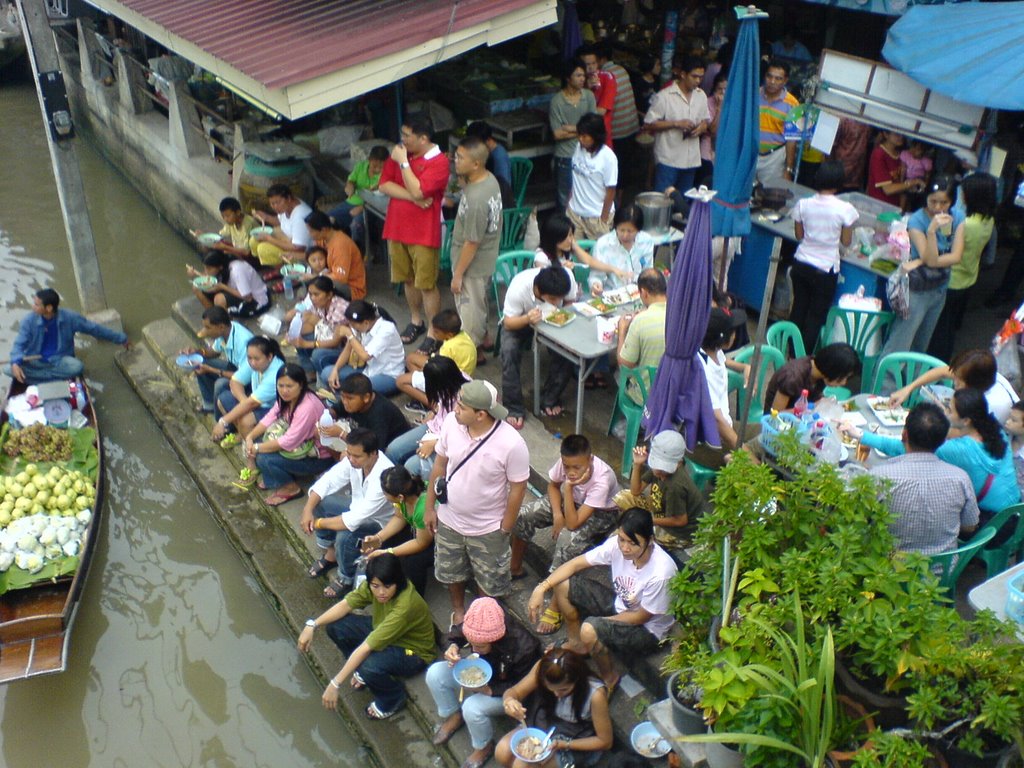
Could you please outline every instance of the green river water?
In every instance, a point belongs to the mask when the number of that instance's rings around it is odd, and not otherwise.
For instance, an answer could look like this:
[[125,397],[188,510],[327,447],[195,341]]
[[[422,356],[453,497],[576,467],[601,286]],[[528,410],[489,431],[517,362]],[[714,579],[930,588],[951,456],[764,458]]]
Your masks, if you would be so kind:
[[[0,764],[6,768],[188,766],[314,766],[366,764],[365,755],[337,717],[320,708],[321,689],[247,570],[210,515],[208,507],[145,409],[113,364],[113,346],[96,344],[81,352],[99,408],[107,461],[108,493],[100,539],[75,626],[68,672],[0,687]],[[0,358],[4,359],[35,289],[54,285],[74,309],[78,302],[36,95],[28,77],[0,82],[0,288]],[[144,323],[169,314],[171,300],[188,292],[183,267],[194,252],[86,141],[79,141],[79,154],[109,303],[120,311],[130,337],[139,344]]]

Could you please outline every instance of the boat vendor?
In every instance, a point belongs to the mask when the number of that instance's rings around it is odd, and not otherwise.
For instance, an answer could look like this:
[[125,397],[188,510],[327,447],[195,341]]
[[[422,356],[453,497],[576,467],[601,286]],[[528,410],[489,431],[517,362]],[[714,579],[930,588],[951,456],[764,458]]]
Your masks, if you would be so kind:
[[75,357],[74,339],[76,333],[83,333],[130,348],[130,341],[125,333],[112,330],[91,321],[74,311],[60,308],[60,296],[54,289],[46,288],[36,292],[31,313],[22,320],[19,331],[11,350],[10,363],[2,371],[21,383],[29,385],[74,378],[83,373],[83,363]]

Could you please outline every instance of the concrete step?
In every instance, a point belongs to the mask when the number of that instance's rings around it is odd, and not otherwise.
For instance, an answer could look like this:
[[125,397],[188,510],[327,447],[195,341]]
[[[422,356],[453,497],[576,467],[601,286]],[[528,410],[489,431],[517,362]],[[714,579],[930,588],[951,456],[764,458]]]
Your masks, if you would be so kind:
[[[208,428],[201,423],[147,346],[140,345],[117,355],[118,366],[154,417],[183,464],[209,502],[213,514],[230,541],[249,564],[282,621],[297,636],[306,618],[321,613],[326,606],[319,584],[301,575],[308,566],[308,558],[283,532],[280,516],[263,504],[257,495],[231,485],[238,473],[223,451],[208,438]],[[356,692],[346,687],[342,692],[340,711],[348,727],[375,750],[378,766],[455,766],[450,754],[438,764],[435,760],[445,755],[434,749],[424,725],[432,715],[419,710],[414,698],[407,709],[384,723],[369,721],[362,712],[370,700],[366,692]],[[340,669],[344,660],[333,644],[322,635],[316,638],[307,659],[323,683]]]

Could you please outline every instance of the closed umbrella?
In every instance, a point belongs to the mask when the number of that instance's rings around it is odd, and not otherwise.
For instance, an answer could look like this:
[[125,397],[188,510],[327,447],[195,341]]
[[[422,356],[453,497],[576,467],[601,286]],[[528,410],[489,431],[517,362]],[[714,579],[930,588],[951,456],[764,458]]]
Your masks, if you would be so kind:
[[574,57],[576,50],[583,44],[576,4],[573,0],[564,4],[564,12],[562,24],[562,59],[568,61]]
[[960,102],[1005,110],[1024,110],[1024,2],[999,2],[995,3],[960,3],[945,5],[915,5],[890,28],[883,51],[884,58],[896,68],[928,88]]
[[717,447],[720,441],[703,367],[697,356],[709,320],[712,296],[711,239],[711,221],[709,202],[715,193],[703,189],[686,193],[694,200],[683,240],[678,249],[669,281],[666,314],[666,340],[665,351],[650,391],[642,422],[647,434],[652,435],[684,425],[687,444],[693,450],[701,441]]

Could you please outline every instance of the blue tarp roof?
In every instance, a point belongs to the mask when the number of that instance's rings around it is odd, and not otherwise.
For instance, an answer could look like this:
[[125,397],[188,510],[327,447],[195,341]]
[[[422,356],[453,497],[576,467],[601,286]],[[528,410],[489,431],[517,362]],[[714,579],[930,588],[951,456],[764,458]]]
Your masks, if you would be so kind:
[[999,109],[1024,110],[1024,2],[978,2],[931,6],[913,6],[889,31],[882,55],[893,66],[928,88],[961,102]]

